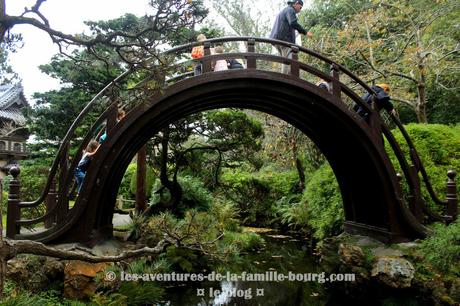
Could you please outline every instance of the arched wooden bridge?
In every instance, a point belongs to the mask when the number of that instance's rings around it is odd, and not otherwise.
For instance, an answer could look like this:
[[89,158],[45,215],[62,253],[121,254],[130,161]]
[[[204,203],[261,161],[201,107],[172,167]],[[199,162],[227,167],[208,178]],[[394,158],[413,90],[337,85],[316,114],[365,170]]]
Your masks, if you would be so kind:
[[[150,70],[133,68],[120,76],[100,92],[85,108],[72,125],[62,142],[42,195],[35,202],[21,202],[19,193],[18,169],[13,169],[8,206],[7,237],[15,239],[30,239],[45,242],[85,242],[112,235],[112,220],[117,191],[126,168],[139,149],[154,135],[167,125],[192,113],[218,108],[233,107],[258,110],[277,116],[301,130],[316,143],[328,160],[338,180],[342,195],[346,220],[344,227],[347,232],[368,235],[388,242],[424,237],[430,234],[430,230],[423,224],[426,219],[450,222],[456,217],[457,199],[453,172],[449,174],[447,201],[438,200],[432,189],[417,153],[402,125],[393,116],[389,117],[403,133],[411,152],[407,159],[378,111],[370,107],[359,98],[365,92],[373,92],[367,85],[342,66],[309,49],[275,40],[246,37],[231,37],[204,41],[205,56],[200,59],[204,72],[199,76],[183,73],[186,68],[197,64],[197,60],[181,60],[197,43],[181,46],[164,53],[160,59],[152,60]],[[68,208],[74,170],[88,141],[96,135],[97,127],[105,123],[109,136],[99,149],[85,179],[82,190],[73,207]],[[88,132],[69,164],[69,146],[76,141],[74,131],[96,109],[105,109]],[[246,69],[212,72],[211,62],[219,59],[239,59],[246,63]],[[384,148],[384,137],[399,161],[409,192],[407,200],[403,197],[401,181]],[[431,211],[421,196],[420,174],[433,200],[446,208],[446,214],[441,216]],[[245,52],[210,55],[210,48],[215,44],[243,44]],[[290,47],[293,53],[292,59],[255,51],[270,45]],[[47,214],[32,220],[20,219],[21,211],[46,204]],[[116,122],[117,102],[111,102],[121,99],[129,111],[123,120]],[[136,86],[120,92],[132,74],[143,75],[144,79]],[[33,225],[45,221],[46,229],[26,234],[21,232],[21,227]],[[366,122],[350,108],[356,102],[371,114]],[[319,77],[330,84],[329,92],[314,85]],[[279,74],[278,64],[290,65],[290,74]],[[158,65],[159,60],[170,62],[165,66]],[[117,99],[112,98],[116,91]]]

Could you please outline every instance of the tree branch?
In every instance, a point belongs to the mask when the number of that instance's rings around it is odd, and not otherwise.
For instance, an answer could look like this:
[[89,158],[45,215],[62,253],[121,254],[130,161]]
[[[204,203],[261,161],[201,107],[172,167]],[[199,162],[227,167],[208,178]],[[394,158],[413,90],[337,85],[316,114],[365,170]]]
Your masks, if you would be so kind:
[[15,257],[18,254],[29,254],[47,256],[69,260],[79,260],[92,263],[109,262],[117,262],[129,258],[141,257],[148,255],[156,255],[164,251],[164,250],[169,243],[165,240],[161,240],[154,248],[148,247],[144,247],[136,250],[126,251],[114,256],[99,256],[89,255],[77,252],[65,250],[61,250],[47,246],[42,243],[26,240],[15,240],[5,239],[5,240],[1,248],[1,255],[8,260]]

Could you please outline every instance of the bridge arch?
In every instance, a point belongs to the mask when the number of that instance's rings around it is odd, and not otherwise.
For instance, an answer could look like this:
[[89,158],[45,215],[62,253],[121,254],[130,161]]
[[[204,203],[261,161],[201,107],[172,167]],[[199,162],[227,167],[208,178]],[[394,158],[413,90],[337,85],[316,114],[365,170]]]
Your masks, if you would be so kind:
[[[352,87],[376,96],[373,90],[344,67],[314,51],[277,40],[249,37],[226,37],[176,47],[164,53],[165,63],[157,57],[151,58],[144,65],[131,67],[102,89],[85,107],[73,122],[62,141],[49,173],[47,182],[40,196],[35,201],[27,202],[20,201],[18,169],[13,168],[8,207],[7,236],[13,239],[29,239],[45,242],[86,242],[112,235],[112,218],[117,190],[129,162],[142,145],[163,127],[186,115],[206,110],[228,107],[254,109],[277,116],[301,130],[315,142],[329,161],[339,182],[345,209],[345,228],[347,232],[369,235],[385,241],[396,241],[427,236],[432,232],[422,224],[425,219],[449,222],[456,219],[457,196],[455,192],[454,172],[450,172],[446,200],[440,200],[434,192],[422,163],[409,136],[397,118],[389,117],[402,133],[410,151],[408,160],[387,125],[383,123],[378,111],[363,101]],[[91,139],[98,136],[100,125],[105,125],[108,137],[98,152],[74,206],[70,208],[69,201],[72,196],[73,173],[81,157],[81,152]],[[117,92],[126,86],[127,77],[145,75],[145,78],[123,95],[125,105],[137,104],[120,123],[116,123],[117,103]],[[397,158],[409,190],[408,204],[403,198],[398,178],[385,150],[382,135],[386,138]],[[211,45],[234,42],[243,43],[247,52],[211,55]],[[212,61],[236,59],[245,61],[246,69],[212,72]],[[291,48],[292,59],[256,51],[256,44],[267,44]],[[447,215],[441,215],[430,210],[422,196],[419,174],[421,175],[432,200],[436,203],[447,207]],[[97,104],[103,111],[82,139],[77,139],[76,131],[96,108]],[[21,210],[35,207],[46,204],[46,214],[29,220],[21,219]],[[197,60],[182,60],[186,51],[197,45],[203,45],[205,56]],[[369,113],[369,121],[365,121],[347,106],[350,102],[357,103]],[[266,70],[267,64],[289,64],[290,75]],[[311,77],[324,79],[331,86],[327,92],[306,81]],[[21,227],[40,223],[44,221],[45,229],[32,233],[21,233]],[[190,78],[187,69],[196,64],[202,65],[203,75]],[[73,140],[79,147],[69,163],[69,155]],[[314,61],[329,65],[331,73],[325,73]],[[162,86],[152,89],[150,80]],[[310,65],[299,60],[312,61]]]
[[169,87],[162,93],[158,93],[143,104],[132,110],[124,119],[121,125],[99,150],[97,157],[93,163],[94,169],[88,173],[82,192],[77,204],[82,207],[75,215],[73,219],[81,222],[69,222],[68,227],[72,227],[60,239],[72,241],[78,235],[91,235],[82,231],[92,230],[96,233],[110,236],[112,229],[111,225],[115,200],[120,182],[127,166],[139,149],[164,126],[190,114],[206,110],[227,107],[234,107],[258,110],[277,116],[301,130],[317,144],[332,166],[341,190],[344,206],[346,231],[354,233],[368,234],[386,241],[392,241],[420,236],[417,231],[409,227],[402,209],[403,205],[394,170],[382,146],[380,135],[375,135],[362,119],[348,110],[344,104],[330,93],[311,84],[289,75],[247,69],[243,71],[228,71],[213,73],[212,78],[205,74],[201,76],[184,80]]

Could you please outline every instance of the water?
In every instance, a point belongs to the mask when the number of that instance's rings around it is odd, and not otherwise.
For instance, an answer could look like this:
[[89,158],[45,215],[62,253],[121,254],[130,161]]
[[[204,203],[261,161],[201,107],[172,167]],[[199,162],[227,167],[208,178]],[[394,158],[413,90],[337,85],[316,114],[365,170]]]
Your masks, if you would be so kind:
[[[267,305],[324,305],[327,299],[324,284],[313,281],[298,281],[290,280],[280,281],[283,277],[300,278],[311,280],[314,274],[321,272],[309,248],[309,242],[298,237],[266,234],[261,234],[267,243],[263,249],[243,255],[243,262],[233,265],[226,271],[221,272],[224,279],[217,281],[191,282],[178,287],[170,288],[167,292],[167,306],[186,306],[194,305],[198,306],[213,305],[240,305],[244,306]],[[210,277],[215,281],[217,273],[215,273]],[[211,272],[207,270],[206,274]]]

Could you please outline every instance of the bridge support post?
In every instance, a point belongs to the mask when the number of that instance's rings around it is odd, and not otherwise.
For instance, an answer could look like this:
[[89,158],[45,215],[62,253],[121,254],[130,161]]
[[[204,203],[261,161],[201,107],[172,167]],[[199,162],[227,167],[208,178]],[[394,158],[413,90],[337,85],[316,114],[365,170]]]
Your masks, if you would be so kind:
[[[46,197],[45,206],[46,204],[46,214],[50,211],[55,207],[57,203],[56,184],[56,182],[54,178],[51,182],[50,188],[47,196]],[[44,223],[44,227],[46,228],[50,228],[52,227],[54,222],[55,222],[56,216],[54,213],[53,215],[45,219]]]
[[447,205],[447,215],[451,217],[451,222],[453,222],[457,219],[458,211],[458,201],[455,178],[456,176],[456,172],[452,170],[450,170],[447,174],[448,178],[447,185],[447,191],[446,195]]
[[9,184],[8,204],[7,211],[7,225],[6,236],[9,238],[14,239],[16,235],[20,233],[20,226],[15,223],[20,219],[20,209],[19,205],[20,199],[20,188],[21,186],[20,181],[18,178],[20,171],[19,167],[14,166],[10,169],[10,173],[13,177]]
[[330,70],[331,75],[333,78],[329,86],[331,94],[332,94],[340,99],[341,99],[341,95],[340,78],[339,68],[335,63],[331,65]]
[[[255,53],[255,40],[253,39],[249,39],[247,43],[247,52],[250,53]],[[254,57],[248,57],[247,60],[247,69],[256,69],[256,58]]]
[[290,72],[292,76],[299,77],[299,73],[300,73],[299,67],[298,56],[299,48],[295,46],[291,46],[292,58],[291,66],[291,70]]
[[[212,71],[211,62],[210,60],[203,60],[202,63],[202,74],[207,73]],[[209,42],[204,42],[204,56],[206,57],[210,55],[211,55],[210,44]]]

